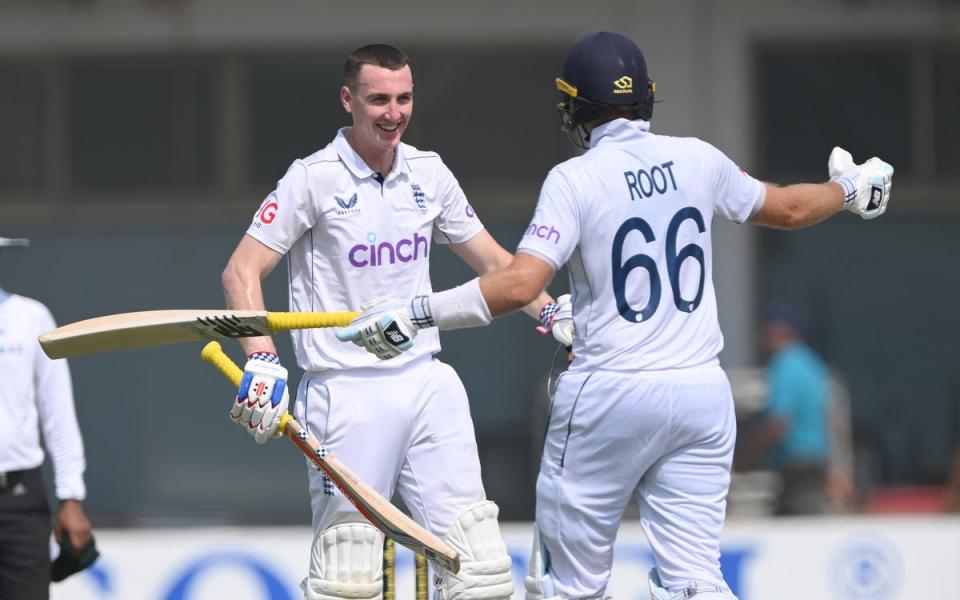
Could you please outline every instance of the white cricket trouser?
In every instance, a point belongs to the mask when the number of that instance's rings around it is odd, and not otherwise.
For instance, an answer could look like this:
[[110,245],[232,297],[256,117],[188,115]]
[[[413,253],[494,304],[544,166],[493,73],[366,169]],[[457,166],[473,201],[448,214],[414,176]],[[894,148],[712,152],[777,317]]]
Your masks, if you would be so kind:
[[[359,477],[389,500],[397,490],[415,520],[438,537],[443,537],[454,520],[471,505],[485,499],[473,425],[464,388],[453,368],[429,356],[425,356],[407,365],[394,369],[359,369],[307,373],[301,381],[294,413],[313,436]],[[366,521],[351,503],[338,491],[332,496],[325,494],[321,471],[307,460],[314,531],[319,532],[339,523]]]
[[615,538],[627,503],[638,498],[642,526],[652,548],[663,586],[672,592],[694,581],[728,590],[719,568],[719,539],[724,519],[736,428],[731,390],[725,374],[717,364],[688,369],[630,374],[605,371],[565,373],[559,381],[553,401],[537,485],[536,519],[550,559],[549,573],[561,598],[602,597],[610,576]]

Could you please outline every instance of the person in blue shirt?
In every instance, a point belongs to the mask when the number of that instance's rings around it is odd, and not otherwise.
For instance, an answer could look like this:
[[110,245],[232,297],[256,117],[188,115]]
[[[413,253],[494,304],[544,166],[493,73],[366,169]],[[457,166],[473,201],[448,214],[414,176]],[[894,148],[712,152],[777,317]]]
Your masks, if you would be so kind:
[[813,514],[825,512],[828,506],[826,487],[828,462],[830,450],[830,373],[824,362],[805,342],[803,337],[806,321],[801,311],[792,305],[777,301],[767,308],[762,335],[764,346],[770,354],[767,370],[768,396],[764,419],[758,431],[748,444],[742,466],[748,468],[764,468],[778,471],[783,479],[776,510],[780,515]]

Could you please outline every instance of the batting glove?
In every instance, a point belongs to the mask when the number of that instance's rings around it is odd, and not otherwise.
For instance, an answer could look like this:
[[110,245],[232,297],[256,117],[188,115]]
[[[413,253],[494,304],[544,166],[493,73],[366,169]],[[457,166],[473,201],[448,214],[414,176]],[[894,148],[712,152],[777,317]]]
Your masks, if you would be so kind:
[[350,326],[336,330],[337,339],[344,342],[349,341],[375,355],[382,360],[393,358],[413,347],[413,341],[417,333],[417,328],[412,324],[409,313],[409,304],[393,299],[378,299],[361,304],[361,314],[352,321]]
[[894,170],[892,166],[875,157],[860,165],[855,164],[850,153],[839,147],[835,147],[829,156],[828,167],[831,181],[838,183],[843,187],[845,194],[844,208],[859,215],[865,219],[873,219],[884,213],[890,197]]
[[252,435],[258,444],[263,444],[269,439],[280,436],[279,425],[288,408],[287,370],[281,366],[278,358],[275,354],[267,352],[258,352],[250,355],[244,369],[244,373],[236,400],[229,414],[231,419],[240,424]]
[[544,334],[551,333],[556,340],[568,348],[572,345],[575,334],[573,318],[572,299],[570,294],[563,294],[554,302],[548,303],[541,309],[540,316],[541,325],[537,327],[537,331]]

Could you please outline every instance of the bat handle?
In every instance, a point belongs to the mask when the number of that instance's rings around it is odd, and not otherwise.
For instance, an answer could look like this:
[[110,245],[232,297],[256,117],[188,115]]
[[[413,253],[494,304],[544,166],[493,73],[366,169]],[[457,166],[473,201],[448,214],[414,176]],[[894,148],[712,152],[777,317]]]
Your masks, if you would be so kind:
[[[235,386],[239,387],[243,376],[243,372],[222,349],[221,345],[217,341],[212,341],[205,345],[201,353],[201,358],[215,367]],[[280,422],[279,429],[281,434],[285,433],[287,424],[291,422],[293,418],[289,413],[285,413]]]
[[237,387],[239,387],[243,376],[243,371],[224,353],[220,344],[214,340],[205,345],[201,353],[201,358],[218,369],[221,373],[227,379]]
[[332,327],[342,327],[347,325],[361,313],[358,312],[267,312],[267,326],[274,332],[296,329]]

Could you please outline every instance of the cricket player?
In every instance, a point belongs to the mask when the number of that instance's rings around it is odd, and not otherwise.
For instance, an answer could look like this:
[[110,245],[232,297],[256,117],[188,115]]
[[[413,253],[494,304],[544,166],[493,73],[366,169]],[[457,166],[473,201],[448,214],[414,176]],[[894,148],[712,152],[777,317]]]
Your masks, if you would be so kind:
[[698,139],[669,137],[650,133],[654,91],[642,53],[628,37],[602,31],[585,36],[572,46],[556,84],[563,96],[560,111],[565,129],[576,134],[589,150],[552,168],[543,185],[535,213],[511,265],[453,289],[418,297],[399,309],[383,305],[370,308],[339,335],[385,357],[403,348],[383,333],[398,329],[408,339],[429,323],[443,329],[483,325],[536,299],[564,263],[568,265],[573,303],[543,307],[543,321],[561,341],[573,337],[574,362],[557,383],[537,485],[535,542],[526,587],[528,598],[602,598],[610,575],[615,537],[626,505],[637,498],[643,527],[656,561],[648,581],[653,599],[734,599],[719,569],[719,547],[735,437],[734,411],[729,383],[717,360],[722,346],[712,277],[711,224],[715,214],[735,222],[793,229],[815,224],[845,208],[869,220],[884,213],[890,195],[893,167],[876,158],[856,166],[847,152],[836,148],[829,159],[830,182],[781,187],[753,179],[713,146]]
[[[224,270],[222,279],[228,307],[239,309],[264,309],[261,282],[285,254],[288,258],[290,311],[341,311],[358,309],[366,299],[401,294],[411,297],[430,294],[429,261],[434,242],[447,246],[479,274],[507,266],[513,258],[487,233],[453,175],[437,154],[400,143],[413,109],[413,80],[408,58],[395,47],[377,44],[358,48],[346,62],[340,101],[353,120],[326,147],[292,165],[263,203]],[[409,352],[383,363],[360,348],[338,343],[334,331],[314,329],[292,333],[298,365],[306,372],[297,392],[294,416],[358,475],[387,499],[397,490],[416,521],[460,553],[461,573],[442,572],[438,588],[445,599],[508,599],[512,594],[511,562],[499,532],[497,506],[485,497],[472,421],[465,390],[454,370],[432,357],[441,349],[437,329],[424,332],[415,348],[396,338],[393,342]],[[308,466],[315,536],[308,575],[302,586],[307,600],[340,598],[373,599],[382,596],[382,536],[313,466]],[[249,357],[231,416],[261,443],[274,436],[288,403],[287,372],[281,365],[270,337],[240,340]],[[534,318],[551,297],[540,293],[528,310]]]

